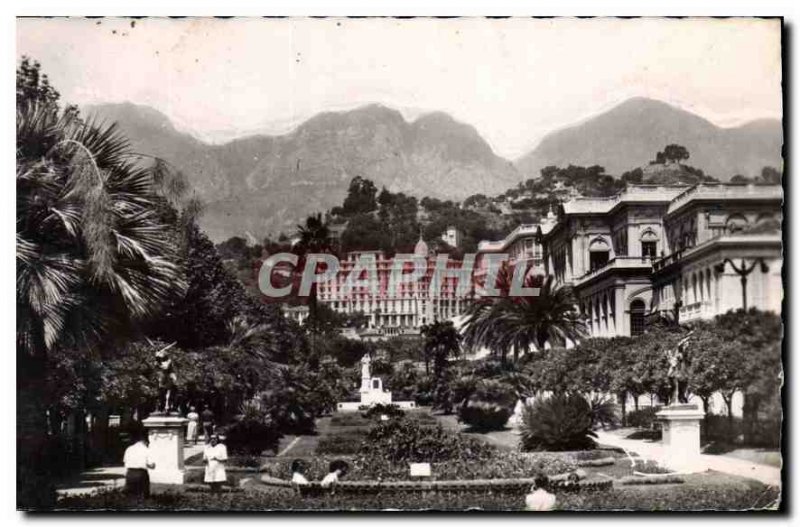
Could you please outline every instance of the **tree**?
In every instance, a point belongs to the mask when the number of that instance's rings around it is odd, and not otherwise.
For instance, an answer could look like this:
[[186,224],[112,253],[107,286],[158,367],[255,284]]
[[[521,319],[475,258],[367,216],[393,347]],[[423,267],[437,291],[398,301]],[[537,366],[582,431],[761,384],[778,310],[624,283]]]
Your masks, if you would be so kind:
[[34,103],[55,113],[58,113],[58,102],[61,94],[50,85],[48,76],[42,73],[40,64],[36,61],[32,61],[29,57],[23,56],[16,73],[16,98],[18,107]]
[[[36,483],[29,470],[51,470],[38,462],[46,435],[45,385],[49,368],[63,351],[114,345],[114,340],[139,331],[141,323],[158,312],[165,302],[185,288],[175,241],[175,226],[165,220],[170,205],[161,185],[169,176],[164,163],[153,163],[132,151],[126,138],[114,126],[81,121],[74,109],[59,110],[57,93],[39,71],[39,66],[24,59],[17,72],[16,207],[17,328],[18,438],[20,488]],[[20,501],[31,498],[21,491]]]
[[773,167],[765,166],[762,170],[760,176],[761,181],[768,184],[781,184],[782,178],[781,172]]
[[344,201],[343,206],[341,211],[343,215],[348,216],[372,212],[377,209],[377,204],[376,200],[377,190],[373,182],[359,176],[355,176],[351,181],[348,190],[348,194]]
[[452,356],[457,356],[460,352],[460,342],[461,338],[452,321],[435,321],[422,327],[421,332],[425,340],[423,348],[427,375],[429,360],[433,360],[434,394],[434,404],[442,409],[448,414],[452,412],[452,392],[447,374],[448,359]]
[[736,174],[731,178],[730,182],[733,183],[738,184],[742,184],[751,183],[752,181],[751,179],[744,176],[740,174]]
[[297,225],[297,233],[300,239],[297,244],[296,249],[303,255],[311,253],[327,253],[332,251],[332,240],[327,223],[323,220],[322,215],[319,213],[307,217],[303,225]]
[[[543,350],[546,344],[563,345],[567,339],[576,342],[586,335],[585,323],[576,309],[577,300],[572,288],[568,286],[556,286],[553,276],[542,277],[529,274],[524,281],[524,287],[540,289],[538,296],[516,296],[482,297],[468,306],[465,313],[464,345],[475,348],[488,348],[505,360],[507,353],[512,352],[515,360],[533,349]],[[500,291],[509,291],[512,271],[504,266],[499,273]]]
[[658,164],[679,163],[682,161],[689,159],[690,155],[688,149],[681,145],[675,144],[671,144],[666,146],[664,150],[657,153],[655,161],[650,164]]

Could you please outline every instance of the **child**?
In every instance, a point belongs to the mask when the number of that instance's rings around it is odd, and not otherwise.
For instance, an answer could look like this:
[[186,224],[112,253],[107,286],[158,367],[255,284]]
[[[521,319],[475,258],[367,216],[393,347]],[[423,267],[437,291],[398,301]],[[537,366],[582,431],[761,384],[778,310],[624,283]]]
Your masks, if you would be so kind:
[[344,460],[335,460],[330,463],[329,468],[329,473],[325,476],[321,482],[321,486],[327,488],[337,483],[340,477],[344,476],[348,472],[349,466]]
[[301,485],[305,485],[309,483],[307,479],[304,475],[305,469],[305,463],[299,459],[294,459],[291,464],[292,476],[291,480],[293,484]]
[[525,509],[531,511],[547,511],[552,510],[555,506],[556,500],[555,495],[546,490],[549,480],[546,475],[540,473],[535,477],[534,484],[531,489],[532,492],[525,497]]

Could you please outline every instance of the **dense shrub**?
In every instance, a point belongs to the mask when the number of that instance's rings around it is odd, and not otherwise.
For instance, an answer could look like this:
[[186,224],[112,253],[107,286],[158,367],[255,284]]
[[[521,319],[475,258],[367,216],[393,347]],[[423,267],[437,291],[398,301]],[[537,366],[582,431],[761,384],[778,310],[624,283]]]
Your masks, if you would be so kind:
[[[539,471],[548,475],[562,474],[577,469],[577,464],[571,454],[541,452],[526,454],[496,450],[487,458],[478,461],[471,459],[466,460],[454,459],[431,463],[433,479],[438,480],[465,480],[488,479],[527,478],[534,477]],[[335,459],[344,459],[351,466],[345,480],[388,481],[407,481],[409,477],[409,467],[407,462],[393,463],[385,459],[361,454],[355,455],[341,455],[325,454],[303,459],[307,466],[306,475],[310,481],[318,481],[328,473],[328,464]],[[271,458],[266,460],[263,469],[265,473],[273,477],[287,480],[291,478],[291,458]]]
[[627,413],[626,420],[627,426],[641,428],[652,428],[653,424],[657,423],[656,414],[660,409],[660,407],[650,406],[652,407],[644,407]]
[[355,412],[348,412],[346,413],[338,413],[332,416],[330,422],[330,426],[346,427],[367,426],[371,425],[371,421],[360,414]]
[[404,411],[394,404],[376,404],[368,409],[363,415],[366,419],[373,419],[378,418],[382,415],[386,415],[391,418],[404,418]]
[[735,417],[730,420],[728,416],[712,414],[707,414],[701,424],[701,436],[704,441],[711,442],[716,442],[724,444],[734,444],[740,442],[740,438],[743,426],[742,419]]
[[256,403],[249,402],[242,405],[240,414],[234,422],[224,427],[221,431],[226,437],[225,444],[230,452],[239,454],[258,455],[267,450],[276,451],[282,434],[277,424],[269,413]]
[[618,407],[616,403],[611,399],[606,397],[593,397],[590,401],[592,427],[600,426],[604,428],[609,427],[615,427],[619,424]]
[[516,401],[516,395],[507,385],[495,380],[482,380],[476,383],[475,389],[467,400],[463,402],[458,411],[459,420],[470,426],[477,431],[499,430],[503,428],[513,412]]
[[406,419],[397,419],[378,423],[370,430],[364,443],[363,453],[368,456],[387,460],[393,463],[416,462],[434,462],[454,459],[469,460],[485,459],[490,456],[494,448],[474,438],[466,438],[446,431],[439,425],[435,427],[424,427],[414,420]]
[[315,405],[311,399],[311,393],[306,386],[299,384],[299,381],[293,380],[278,389],[273,389],[262,392],[259,396],[259,403],[261,407],[267,409],[271,418],[283,433],[296,434],[312,434],[315,430],[315,418],[322,409]]
[[431,406],[434,401],[434,395],[435,387],[432,378],[426,376],[418,379],[416,383],[414,395],[414,401],[417,406]]
[[540,398],[533,403],[524,405],[523,410],[523,420],[521,432],[521,447],[523,451],[544,450],[556,451],[590,449],[595,448],[594,433],[591,429],[591,408],[585,398],[577,394],[559,394],[546,398]]
[[385,384],[387,388],[391,390],[392,394],[394,400],[415,400],[418,382],[422,376],[412,361],[403,361],[395,364],[394,372],[387,379]]

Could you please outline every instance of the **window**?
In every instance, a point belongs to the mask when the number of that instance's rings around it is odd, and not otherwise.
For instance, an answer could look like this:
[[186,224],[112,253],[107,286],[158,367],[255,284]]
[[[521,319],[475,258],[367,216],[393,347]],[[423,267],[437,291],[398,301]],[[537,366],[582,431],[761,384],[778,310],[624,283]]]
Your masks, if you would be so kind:
[[609,255],[608,251],[595,251],[590,253],[590,271],[595,271],[603,267],[608,263],[609,259]]
[[653,230],[649,228],[643,232],[640,239],[641,243],[641,255],[643,259],[651,259],[657,257],[658,245],[658,235]]
[[609,248],[607,243],[601,239],[596,239],[591,243],[589,248],[590,254],[590,272],[593,272],[605,266],[609,260]]
[[641,241],[642,247],[642,258],[647,259],[654,259],[657,255],[657,242],[653,241]]
[[644,323],[645,303],[640,299],[635,299],[630,305],[630,322],[631,336],[638,336],[644,334]]

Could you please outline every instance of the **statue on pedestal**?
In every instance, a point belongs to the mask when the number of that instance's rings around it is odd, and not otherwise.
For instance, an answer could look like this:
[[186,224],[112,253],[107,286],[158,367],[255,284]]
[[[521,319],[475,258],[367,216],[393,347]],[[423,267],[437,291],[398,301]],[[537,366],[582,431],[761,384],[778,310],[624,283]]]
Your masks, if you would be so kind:
[[175,409],[176,389],[177,376],[170,356],[168,352],[176,343],[173,343],[155,352],[158,375],[158,385],[159,399],[157,412],[166,415]]
[[688,352],[687,346],[692,333],[691,332],[679,342],[675,348],[668,349],[666,354],[669,365],[667,374],[672,388],[671,405],[688,403],[687,390],[687,386],[688,376],[687,372]]
[[361,358],[362,370],[361,368],[362,373],[361,378],[362,378],[361,389],[368,389],[371,377],[370,366],[371,360],[368,354],[366,354]]

